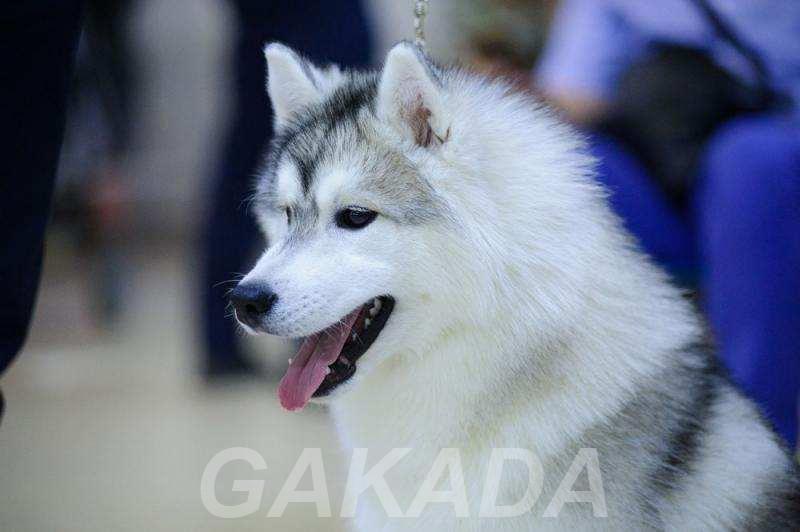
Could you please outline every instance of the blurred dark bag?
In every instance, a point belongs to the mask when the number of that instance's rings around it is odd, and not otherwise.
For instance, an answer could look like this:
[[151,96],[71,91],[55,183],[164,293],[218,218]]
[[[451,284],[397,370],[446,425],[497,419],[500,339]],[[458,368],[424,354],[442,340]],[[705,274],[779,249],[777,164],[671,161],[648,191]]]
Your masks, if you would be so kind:
[[757,79],[756,84],[747,84],[717,65],[706,50],[669,43],[656,43],[647,58],[631,67],[620,79],[613,109],[599,126],[600,131],[613,136],[626,145],[639,157],[670,199],[682,206],[693,186],[699,160],[707,140],[722,123],[740,115],[777,110],[785,106],[787,100],[770,88],[767,71],[760,57],[743,43],[719,18],[705,0],[690,0],[701,10],[717,36],[738,51],[751,65]]

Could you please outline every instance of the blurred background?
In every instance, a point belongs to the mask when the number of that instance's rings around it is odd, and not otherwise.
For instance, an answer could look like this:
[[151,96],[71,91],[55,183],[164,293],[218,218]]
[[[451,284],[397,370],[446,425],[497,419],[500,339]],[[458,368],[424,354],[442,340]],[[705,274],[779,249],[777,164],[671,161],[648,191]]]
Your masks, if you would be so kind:
[[[301,416],[281,412],[274,391],[293,347],[280,342],[242,337],[227,313],[224,295],[264,246],[246,212],[246,198],[270,125],[263,89],[262,42],[285,40],[312,57],[357,66],[376,65],[394,42],[412,36],[412,1],[263,2],[223,0],[109,0],[89,2],[78,53],[41,287],[28,343],[1,383],[9,405],[0,430],[0,531],[77,530],[343,530],[337,518],[320,520],[304,505],[290,505],[284,519],[266,519],[266,512],[302,447],[322,447],[335,509],[336,487],[343,479],[336,438],[325,411],[309,407]],[[708,275],[697,255],[718,257],[698,243],[714,231],[705,223],[697,232],[686,229],[690,201],[682,178],[697,158],[646,186],[625,180],[659,166],[658,154],[625,141],[630,111],[602,114],[609,89],[573,73],[589,60],[619,62],[619,55],[582,53],[600,48],[603,40],[569,43],[570,32],[582,27],[601,30],[606,18],[571,14],[556,1],[432,0],[427,28],[430,54],[445,62],[457,60],[479,70],[506,77],[559,105],[566,117],[592,132],[593,146],[606,161],[602,177],[615,194],[615,206],[643,244],[680,282],[707,300],[743,278],[733,271],[722,281]],[[759,235],[794,253],[776,267],[768,249],[757,264],[734,262],[771,280],[767,288],[738,284],[750,303],[755,292],[780,311],[766,332],[800,330],[800,302],[797,231],[800,164],[795,162],[780,193],[788,205],[769,203],[781,223],[758,219]],[[231,493],[233,478],[267,479],[262,511],[244,519],[224,520],[211,516],[200,503],[200,475],[211,456],[232,446],[250,447],[265,456],[269,470],[258,473],[239,463],[224,468],[217,485],[221,502],[242,502],[244,495]],[[764,399],[767,410],[793,393],[796,408],[798,341],[796,332],[775,348],[781,382],[759,375],[783,395]],[[773,62],[800,73],[800,15],[768,44],[786,51]],[[796,409],[770,415],[792,445],[796,439]],[[646,82],[616,73],[619,92]],[[779,19],[753,13],[753,27],[762,28]],[[663,14],[653,7],[640,21],[646,29]],[[796,121],[777,140],[797,143]],[[708,207],[722,219],[740,207]],[[639,213],[669,210],[660,221]],[[613,137],[620,139],[622,155],[606,141]],[[607,35],[624,35],[622,25],[607,29]],[[662,184],[664,201],[649,196]],[[641,165],[625,154],[639,150]],[[742,75],[752,86],[759,73]],[[794,32],[793,41],[774,42]]]

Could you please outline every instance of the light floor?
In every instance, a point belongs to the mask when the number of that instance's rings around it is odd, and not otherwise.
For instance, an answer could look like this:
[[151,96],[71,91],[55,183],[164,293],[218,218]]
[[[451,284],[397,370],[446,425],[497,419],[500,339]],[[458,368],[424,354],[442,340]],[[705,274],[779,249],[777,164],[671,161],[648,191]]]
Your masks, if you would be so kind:
[[[342,482],[336,441],[326,414],[319,409],[291,415],[280,410],[273,382],[253,383],[208,391],[196,378],[190,311],[192,307],[189,270],[180,256],[159,257],[158,249],[137,253],[125,321],[112,335],[99,335],[88,326],[85,314],[85,279],[64,265],[49,264],[31,339],[25,351],[1,382],[9,406],[0,430],[0,529],[4,532],[87,531],[180,531],[219,530],[332,531],[344,529],[336,519],[318,519],[311,504],[291,505],[282,519],[267,519],[266,514],[302,447],[322,448],[335,513]],[[236,446],[250,447],[263,456],[269,469],[257,473],[244,462],[231,463],[222,470],[216,486],[220,501],[232,504],[244,501],[245,494],[232,492],[233,479],[265,479],[265,491],[259,511],[251,517],[229,520],[213,517],[203,507],[200,497],[200,477],[209,459],[220,450]],[[300,488],[311,485],[306,478]]]

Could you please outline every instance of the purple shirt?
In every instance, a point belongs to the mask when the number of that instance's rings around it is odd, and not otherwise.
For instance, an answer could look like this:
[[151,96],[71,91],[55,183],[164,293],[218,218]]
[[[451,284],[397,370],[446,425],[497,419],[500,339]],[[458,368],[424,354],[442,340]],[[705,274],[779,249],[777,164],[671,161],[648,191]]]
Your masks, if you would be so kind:
[[[549,41],[537,70],[537,84],[548,93],[562,93],[607,100],[613,93],[619,74],[645,54],[650,43],[661,41],[695,46],[709,50],[718,64],[748,82],[755,79],[751,66],[732,46],[721,40],[692,0],[562,0],[553,25]],[[800,98],[800,0],[708,0],[716,12],[746,45],[756,50],[765,62],[773,87],[793,97],[796,109]]]

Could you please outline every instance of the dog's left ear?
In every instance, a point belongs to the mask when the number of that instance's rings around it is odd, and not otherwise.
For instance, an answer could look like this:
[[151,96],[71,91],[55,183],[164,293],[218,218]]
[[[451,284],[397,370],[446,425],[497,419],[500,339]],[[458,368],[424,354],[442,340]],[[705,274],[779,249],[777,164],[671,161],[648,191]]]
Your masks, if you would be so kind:
[[382,73],[378,90],[377,111],[380,117],[397,126],[419,146],[426,147],[442,144],[448,140],[450,132],[450,121],[443,102],[443,90],[435,67],[418,47],[408,42],[401,42],[393,47],[388,54]]
[[305,107],[321,102],[326,95],[332,92],[341,81],[343,76],[337,66],[331,65],[323,69],[317,67],[286,46],[278,43],[271,43],[265,47],[264,51],[267,62],[267,88],[272,104],[275,117],[275,124],[279,128],[287,124],[293,115]]

